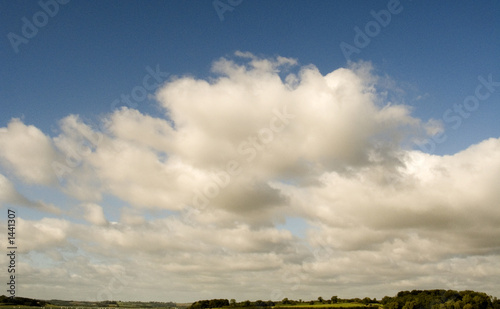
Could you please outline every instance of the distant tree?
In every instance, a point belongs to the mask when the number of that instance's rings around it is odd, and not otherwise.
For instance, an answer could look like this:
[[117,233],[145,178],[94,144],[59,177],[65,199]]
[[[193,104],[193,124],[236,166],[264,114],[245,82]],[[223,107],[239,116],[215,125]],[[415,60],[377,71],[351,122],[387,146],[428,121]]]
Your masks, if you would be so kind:
[[261,300],[258,300],[255,302],[255,306],[260,307],[266,307],[267,305],[266,303]]
[[470,294],[466,294],[462,297],[462,301],[466,304],[468,304],[472,302],[472,298]]
[[389,303],[392,299],[392,297],[386,296],[384,296],[381,301],[381,303],[385,305],[385,304]]
[[331,299],[332,304],[333,303],[337,303],[338,301],[338,297],[336,296],[332,296]]
[[234,299],[230,299],[230,306],[235,307],[236,305],[236,300]]
[[492,302],[493,309],[500,309],[500,300],[499,300],[495,297]]
[[387,303],[384,307],[384,308],[389,309],[398,309],[399,307],[399,306],[398,302],[389,302],[391,303]]
[[405,305],[404,304],[403,309],[414,309],[415,307],[416,302],[414,301],[407,301]]
[[189,308],[190,309],[196,309],[215,308],[225,307],[229,306],[229,301],[226,299],[212,299],[210,300],[200,300],[192,304]]
[[460,300],[459,300],[455,302],[454,305],[454,309],[462,309],[464,305],[462,301]]
[[365,297],[361,302],[366,305],[372,302],[370,298],[369,297]]
[[247,300],[242,303],[244,307],[249,307],[251,304],[252,303],[248,300]]
[[318,301],[321,303],[323,303],[324,299],[320,296],[319,298],[318,296]]

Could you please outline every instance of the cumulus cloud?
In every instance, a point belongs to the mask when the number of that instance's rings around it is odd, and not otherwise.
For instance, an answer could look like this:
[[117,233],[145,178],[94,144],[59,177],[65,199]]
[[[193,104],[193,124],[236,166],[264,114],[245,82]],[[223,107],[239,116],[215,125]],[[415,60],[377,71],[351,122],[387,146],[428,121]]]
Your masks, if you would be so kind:
[[296,203],[302,214],[324,227],[316,238],[320,238],[331,246],[345,250],[365,249],[392,241],[396,238],[406,239],[415,236],[424,241],[432,239],[431,243],[437,246],[439,250],[422,250],[428,252],[453,254],[489,252],[497,253],[499,247],[496,239],[487,235],[497,235],[500,213],[496,206],[500,201],[500,197],[493,185],[500,179],[500,139],[490,139],[452,156],[440,157],[413,151],[407,152],[403,167],[399,168],[396,175],[391,175],[392,171],[373,169],[362,169],[347,177],[335,172],[324,173],[321,185],[307,188],[281,185],[283,192],[287,192]]
[[36,127],[22,123],[20,119],[12,119],[6,128],[0,128],[0,162],[22,180],[28,183],[43,184],[50,184],[54,183],[56,176],[52,169],[52,163],[56,157],[56,153],[49,137],[48,137]]
[[[319,170],[343,168],[347,165],[360,165],[369,163],[369,151],[388,152],[382,148],[383,144],[395,145],[403,136],[398,136],[397,131],[413,125],[418,125],[419,121],[409,115],[409,109],[402,105],[390,105],[378,106],[374,86],[375,77],[369,75],[370,65],[364,64],[352,69],[339,69],[323,77],[315,67],[303,67],[296,76],[294,86],[284,82],[276,72],[280,62],[268,60],[251,61],[248,65],[239,65],[223,58],[214,64],[214,70],[223,75],[211,83],[193,78],[181,78],[165,86],[158,94],[160,102],[176,126],[177,136],[182,136],[182,144],[177,144],[178,153],[192,164],[201,167],[217,167],[234,158],[253,159],[252,152],[242,143],[249,142],[258,150],[259,146],[268,146],[266,157],[252,164],[253,168],[261,166],[273,177],[287,172],[303,162],[315,165]],[[278,122],[279,130],[271,134],[277,110],[281,116]],[[307,174],[317,170],[304,169]]]
[[[387,99],[396,85],[378,77],[369,63],[358,63],[323,75],[312,65],[300,66],[295,59],[280,57],[266,59],[238,51],[233,59],[220,58],[212,66],[213,76],[207,80],[184,76],[173,78],[159,89],[156,96],[164,115],[146,115],[138,110],[124,107],[104,116],[99,128],[87,124],[74,114],[60,120],[58,136],[49,137],[36,128],[15,120],[0,130],[0,159],[3,166],[28,185],[58,183],[53,187],[73,199],[66,207],[77,208],[85,222],[72,218],[20,219],[19,230],[35,237],[22,237],[24,254],[32,261],[22,266],[31,273],[25,289],[34,296],[57,297],[57,288],[52,296],[38,295],[43,289],[35,282],[83,288],[85,298],[123,299],[134,293],[153,299],[159,286],[181,300],[223,297],[266,299],[328,297],[333,288],[341,296],[383,296],[404,289],[445,287],[482,289],[491,293],[500,283],[488,274],[498,274],[500,249],[500,214],[498,207],[500,196],[496,187],[500,176],[500,139],[486,140],[454,155],[440,156],[420,152],[408,146],[423,137],[442,132],[441,124],[433,120],[425,122],[413,116],[409,106]],[[12,182],[0,176],[0,197],[4,203],[32,206],[36,204],[21,195]],[[284,223],[289,216],[304,219],[305,237],[296,236]],[[120,280],[120,289],[111,289],[102,279]]]

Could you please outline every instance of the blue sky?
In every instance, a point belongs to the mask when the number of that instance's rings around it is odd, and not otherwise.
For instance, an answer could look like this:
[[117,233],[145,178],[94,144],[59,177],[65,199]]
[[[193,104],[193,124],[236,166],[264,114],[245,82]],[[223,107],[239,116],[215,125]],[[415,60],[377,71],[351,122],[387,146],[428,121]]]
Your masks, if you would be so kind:
[[[211,2],[173,1],[152,1],[145,4],[133,1],[99,3],[95,2],[74,1],[60,6],[60,10],[28,43],[18,45],[19,53],[15,53],[8,39],[2,40],[2,87],[1,98],[3,109],[1,123],[5,125],[13,117],[24,117],[26,122],[47,129],[58,119],[73,112],[94,120],[97,114],[109,112],[111,102],[122,94],[129,94],[146,73],[145,68],[158,65],[162,71],[174,75],[190,74],[200,77],[208,77],[211,62],[239,50],[267,56],[278,55],[295,58],[302,64],[314,64],[323,74],[346,65],[346,60],[339,46],[343,41],[354,46],[354,27],[364,28],[373,18],[370,14],[371,9],[377,12],[387,8],[387,1],[353,2],[344,1],[290,2],[244,1],[232,11],[225,11],[221,22]],[[499,36],[498,3],[494,1],[480,3],[464,2],[459,3],[441,2],[423,5],[417,2],[401,1],[402,12],[392,16],[389,24],[358,54],[353,54],[352,60],[371,61],[379,73],[386,74],[408,88],[406,102],[415,108],[414,113],[420,117],[440,119],[446,110],[472,93],[478,83],[477,76],[498,73]],[[450,141],[440,145],[437,153],[453,153],[486,138],[494,136],[500,127],[494,116],[498,113],[498,92],[480,107],[457,131],[449,132]],[[34,1],[2,3],[2,10],[7,13],[1,23],[6,35],[11,32],[21,35],[22,17],[31,17],[42,8]],[[141,103],[140,110],[149,113],[157,112],[150,101]],[[423,100],[415,101],[417,96],[424,96]]]
[[[500,286],[498,279],[485,278],[469,281],[475,267],[483,262],[488,269],[497,269],[498,241],[488,242],[480,237],[497,239],[498,197],[491,185],[499,177],[500,83],[500,1],[483,1],[321,1],[213,1],[24,1],[1,1],[0,80],[0,202],[3,208],[16,208],[20,213],[22,240],[20,272],[32,272],[18,287],[23,296],[46,298],[82,297],[88,300],[103,297],[95,291],[95,283],[108,278],[137,282],[107,292],[111,297],[182,301],[221,297],[247,299],[330,297],[329,291],[337,289],[340,297],[382,297],[406,288],[481,288],[491,293]],[[376,276],[386,276],[390,282],[374,288],[375,277],[343,272],[354,265],[368,265],[369,256],[375,256]],[[483,235],[473,235],[473,231],[456,231],[476,204],[483,204],[470,227],[487,225]],[[160,273],[179,279],[179,283],[165,283],[171,292],[165,294],[147,284]],[[118,257],[142,248],[147,266],[144,272],[131,271],[139,265]],[[193,205],[190,194],[197,191],[210,196],[209,185],[219,186],[206,207]],[[73,159],[76,150],[77,160],[61,177],[54,176],[53,163]],[[231,158],[243,162],[241,175],[229,173]],[[200,273],[207,286],[185,279],[190,270]],[[436,252],[414,259],[410,253],[420,246]],[[462,249],[442,247],[446,236],[465,245]],[[225,294],[229,286],[215,277],[239,282],[232,295]],[[61,286],[79,287],[84,294],[64,295]],[[288,276],[302,282],[300,291],[282,279]],[[31,240],[27,234],[35,232],[48,240]],[[258,289],[251,282],[272,276]],[[262,144],[249,146],[255,133]],[[406,223],[407,227],[392,225],[390,219]],[[233,263],[225,272],[218,262]],[[346,57],[345,45],[357,50]],[[91,236],[80,236],[88,228]],[[395,254],[384,265],[383,258]],[[150,238],[143,246],[141,238]]]

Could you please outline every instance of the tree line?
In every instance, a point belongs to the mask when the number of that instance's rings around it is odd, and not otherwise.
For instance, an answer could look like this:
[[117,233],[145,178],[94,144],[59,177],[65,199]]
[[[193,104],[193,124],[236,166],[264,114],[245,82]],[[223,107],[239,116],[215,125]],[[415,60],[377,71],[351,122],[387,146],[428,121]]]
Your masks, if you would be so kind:
[[[236,302],[234,298],[230,300],[222,299],[200,300],[195,302],[188,307],[188,309],[203,309],[231,307],[236,308],[243,308],[248,309],[281,306],[287,306],[302,305],[300,309],[307,309],[307,307],[303,307],[304,304],[308,304],[312,305],[323,304],[352,303],[357,303],[362,304],[358,308],[365,308],[366,305],[374,303],[380,303],[375,299],[366,298],[362,299],[357,298],[349,299],[341,299],[336,296],[332,296],[331,298],[326,300],[322,297],[318,297],[318,300],[303,301],[302,299],[296,300],[285,298],[281,301],[274,301],[270,300],[266,301],[260,300],[253,301],[247,300],[240,302]],[[349,309],[357,309],[358,307],[355,307],[349,306]],[[341,309],[342,307],[335,306],[336,309]],[[329,308],[321,308],[325,309]]]
[[381,302],[386,309],[500,309],[500,301],[495,297],[489,296],[485,293],[477,292],[468,290],[464,291],[446,290],[414,290],[412,291],[401,291],[394,297],[384,297]]
[[[336,296],[326,299],[320,297],[316,300],[303,301],[302,299],[296,300],[285,298],[280,301],[265,301],[259,300],[252,302],[248,300],[237,303],[234,299],[229,300],[225,299],[201,300],[192,304],[188,309],[202,309],[231,307],[258,308],[280,306],[290,306],[301,305],[300,309],[307,309],[303,304],[308,304],[312,306],[320,304],[330,304],[337,309],[340,309],[339,304],[346,303],[355,303],[361,305],[357,307],[348,306],[353,309],[380,306],[386,309],[500,309],[500,300],[485,293],[477,292],[468,290],[464,291],[446,290],[415,290],[411,291],[402,291],[393,297],[386,296],[380,301],[368,297],[362,298],[342,299]],[[323,306],[322,309],[329,309]]]

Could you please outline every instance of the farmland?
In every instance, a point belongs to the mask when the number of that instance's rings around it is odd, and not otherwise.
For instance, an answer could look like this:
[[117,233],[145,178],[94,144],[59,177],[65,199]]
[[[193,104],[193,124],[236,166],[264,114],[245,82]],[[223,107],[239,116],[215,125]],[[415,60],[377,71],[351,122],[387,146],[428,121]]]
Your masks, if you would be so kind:
[[303,303],[292,305],[283,305],[279,304],[274,306],[274,308],[279,309],[292,309],[294,308],[307,309],[311,308],[312,309],[320,308],[324,309],[333,308],[354,308],[359,307],[357,308],[371,307],[380,306],[380,304],[369,304],[367,305],[362,303],[354,302],[343,302],[339,303],[335,303],[333,304],[325,303],[315,303],[311,305],[310,303]]
[[131,309],[500,309],[500,300],[487,294],[468,290],[464,291],[444,290],[415,290],[400,292],[394,297],[385,296],[381,300],[366,298],[343,299],[333,296],[327,300],[320,297],[316,300],[291,300],[285,297],[282,301],[263,300],[251,301],[247,300],[238,302],[234,299],[221,299],[201,300],[191,303],[157,302],[133,302],[111,301],[94,302],[82,301],[42,300],[18,297],[12,298],[0,295],[0,309],[32,309],[36,308],[53,309],[116,309],[120,308]]

